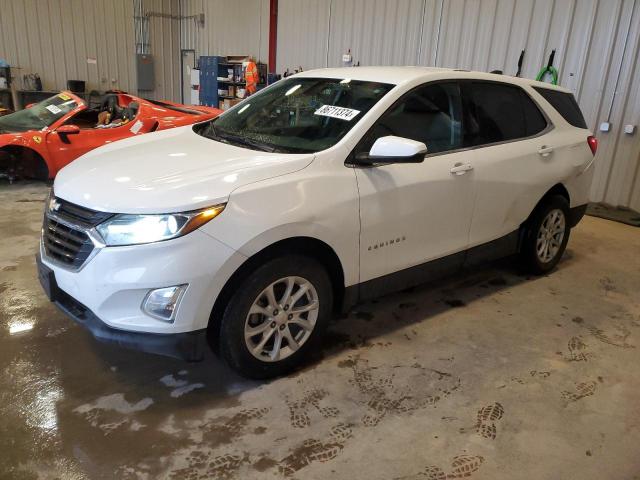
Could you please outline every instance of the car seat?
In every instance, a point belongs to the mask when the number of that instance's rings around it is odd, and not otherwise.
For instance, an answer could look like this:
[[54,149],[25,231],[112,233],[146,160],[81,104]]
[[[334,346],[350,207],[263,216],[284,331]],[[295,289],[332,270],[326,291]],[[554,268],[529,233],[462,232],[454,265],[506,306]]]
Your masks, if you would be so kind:
[[133,120],[136,116],[138,112],[139,108],[139,106],[138,102],[133,101],[129,103],[129,104],[124,110],[122,113],[122,117],[123,121],[127,122]]

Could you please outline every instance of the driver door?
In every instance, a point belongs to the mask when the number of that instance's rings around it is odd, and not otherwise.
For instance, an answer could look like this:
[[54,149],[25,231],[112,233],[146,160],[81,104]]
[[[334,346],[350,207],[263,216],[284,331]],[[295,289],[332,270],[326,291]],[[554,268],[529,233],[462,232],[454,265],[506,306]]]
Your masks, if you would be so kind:
[[[437,269],[458,267],[463,261],[463,255],[446,257],[468,248],[475,193],[473,175],[474,151],[463,149],[462,120],[462,104],[459,84],[455,82],[424,84],[406,94],[378,120],[356,148],[353,153],[368,152],[377,138],[392,135],[411,139],[424,143],[429,150],[422,163],[400,163],[369,168],[356,168],[360,200],[361,233],[360,238],[360,281],[364,282],[444,257],[448,258],[433,265]],[[425,273],[421,268],[408,271],[409,281],[391,283],[401,288],[405,285],[419,283],[410,277],[419,277]]]

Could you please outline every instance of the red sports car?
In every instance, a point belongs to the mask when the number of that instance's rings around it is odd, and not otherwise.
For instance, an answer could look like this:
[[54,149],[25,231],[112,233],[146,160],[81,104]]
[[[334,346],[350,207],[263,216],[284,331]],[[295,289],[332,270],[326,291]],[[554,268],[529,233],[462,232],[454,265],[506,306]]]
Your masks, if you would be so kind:
[[10,177],[31,177],[41,179],[52,179],[61,168],[85,153],[102,145],[133,136],[200,122],[214,118],[223,112],[219,109],[200,106],[188,106],[165,101],[157,101],[144,99],[120,92],[106,94],[99,107],[89,108],[84,100],[70,92],[65,91],[23,110],[0,117],[0,172]]

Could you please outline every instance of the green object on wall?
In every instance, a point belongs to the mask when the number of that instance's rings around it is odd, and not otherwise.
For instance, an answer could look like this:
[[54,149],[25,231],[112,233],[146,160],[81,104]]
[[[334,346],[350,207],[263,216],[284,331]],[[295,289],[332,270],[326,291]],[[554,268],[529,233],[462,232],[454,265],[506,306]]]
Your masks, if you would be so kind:
[[558,72],[556,68],[552,66],[546,66],[541,69],[536,77],[537,82],[538,81],[543,81],[543,79],[546,75],[547,74],[551,75],[552,80],[550,84],[557,85],[558,81]]
[[536,81],[542,81],[547,74],[551,75],[552,80],[550,84],[557,85],[558,83],[558,71],[554,66],[553,68],[553,63],[555,55],[555,49],[551,53],[547,65],[541,69],[536,77]]

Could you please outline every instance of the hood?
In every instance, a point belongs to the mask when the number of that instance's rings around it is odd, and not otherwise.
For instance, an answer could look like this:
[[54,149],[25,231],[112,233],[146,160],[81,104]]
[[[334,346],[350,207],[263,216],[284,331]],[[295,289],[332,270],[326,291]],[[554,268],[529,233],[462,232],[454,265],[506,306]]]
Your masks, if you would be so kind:
[[188,126],[149,134],[124,140],[98,148],[74,161],[60,171],[55,180],[54,187],[55,195],[70,202],[95,210],[116,213],[167,213],[187,211],[206,207],[227,201],[231,192],[241,186],[258,181],[294,172],[307,167],[315,157],[311,154],[287,154],[262,152],[220,143],[198,135]]

